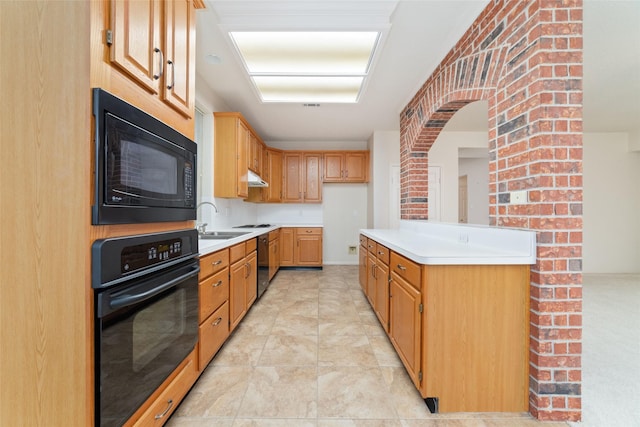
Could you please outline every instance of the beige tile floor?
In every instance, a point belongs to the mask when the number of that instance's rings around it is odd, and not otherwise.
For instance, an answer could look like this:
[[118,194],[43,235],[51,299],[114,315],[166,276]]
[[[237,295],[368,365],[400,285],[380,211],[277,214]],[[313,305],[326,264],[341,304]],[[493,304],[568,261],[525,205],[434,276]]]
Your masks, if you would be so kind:
[[322,271],[303,271],[281,270],[275,277],[266,293],[254,306],[205,371],[167,424],[171,427],[199,427],[203,426],[240,427],[260,426],[273,427],[500,427],[524,426],[565,427],[566,423],[539,423],[526,413],[490,414],[485,413],[431,414],[411,382],[395,352],[359,287],[357,266],[325,266]]

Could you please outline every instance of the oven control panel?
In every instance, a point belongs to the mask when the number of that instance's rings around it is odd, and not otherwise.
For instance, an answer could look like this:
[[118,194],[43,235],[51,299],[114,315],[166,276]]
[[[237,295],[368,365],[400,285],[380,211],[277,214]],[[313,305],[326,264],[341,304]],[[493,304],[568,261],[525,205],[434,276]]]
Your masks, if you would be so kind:
[[147,243],[124,247],[121,253],[121,273],[127,273],[151,266],[175,258],[182,256],[182,241],[179,237],[174,239],[166,240]]

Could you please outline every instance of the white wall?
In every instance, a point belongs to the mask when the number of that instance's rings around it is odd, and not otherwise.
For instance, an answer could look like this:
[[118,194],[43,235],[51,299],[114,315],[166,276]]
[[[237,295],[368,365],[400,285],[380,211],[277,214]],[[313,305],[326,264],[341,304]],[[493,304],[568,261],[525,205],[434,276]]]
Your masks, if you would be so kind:
[[629,150],[631,144],[627,133],[584,133],[583,141],[583,273],[640,273],[640,218],[639,214],[640,204],[640,152]]
[[[459,171],[459,150],[466,148],[488,148],[488,136],[486,132],[450,132],[443,130],[431,148],[428,154],[429,164],[438,164],[441,168],[441,221],[458,223],[458,176],[463,175]],[[487,180],[486,194],[484,206],[479,201],[474,199],[474,208],[469,210],[469,223],[474,223],[471,218],[480,221],[486,215],[487,219],[479,224],[488,224],[488,166],[484,177],[476,176],[479,172],[478,168],[473,168],[466,171],[474,174],[468,177],[468,182],[475,182],[477,186],[481,185],[483,179]]]
[[[359,245],[359,230],[367,227],[367,186],[363,184],[337,184],[324,184],[323,191],[323,216],[324,220],[323,253],[324,264],[351,265],[357,265],[359,261],[357,250]],[[350,245],[356,248],[355,253],[349,254],[348,249]]]
[[213,194],[214,184],[213,170],[214,158],[213,142],[214,128],[213,112],[220,111],[228,111],[228,106],[212,92],[210,88],[197,76],[196,83],[196,108],[203,114],[201,119],[196,116],[196,142],[198,146],[198,202],[208,201],[214,203],[218,209],[218,213],[209,205],[201,205],[197,211],[197,224],[206,223],[208,229],[220,229],[227,228],[237,225],[256,222],[257,210],[254,204],[246,203],[239,199],[232,199],[214,198]]
[[[376,131],[372,136],[368,142],[368,147],[370,151],[370,181],[368,187],[368,200],[367,211],[368,213],[367,228],[389,228],[393,222],[390,215],[394,215],[390,208],[394,205],[390,199],[392,185],[399,185],[399,183],[392,184],[392,165],[400,165],[400,136],[399,131]],[[399,204],[399,200],[394,202]]]

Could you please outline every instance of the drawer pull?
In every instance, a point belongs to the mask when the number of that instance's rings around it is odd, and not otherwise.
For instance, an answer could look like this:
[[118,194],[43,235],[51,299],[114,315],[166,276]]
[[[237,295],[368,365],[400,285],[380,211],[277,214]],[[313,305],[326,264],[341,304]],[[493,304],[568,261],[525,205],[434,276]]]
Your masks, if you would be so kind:
[[211,285],[214,287],[218,287],[223,284],[222,280],[220,280],[216,283]]
[[312,233],[312,230],[306,230],[306,233]]
[[168,406],[165,410],[165,411],[160,414],[155,415],[155,417],[153,417],[157,420],[164,418],[166,415],[171,409],[173,405],[173,400],[171,399],[167,400]]
[[382,251],[378,251],[378,255],[384,255],[384,252]]
[[214,327],[219,325],[222,320],[221,316],[220,318],[219,316],[213,323],[212,321],[212,326],[214,326]]
[[397,268],[402,271],[406,271],[406,267],[402,266],[401,264],[397,264]]
[[214,262],[213,261],[212,266],[216,266],[222,264],[223,261],[222,260],[218,260]]

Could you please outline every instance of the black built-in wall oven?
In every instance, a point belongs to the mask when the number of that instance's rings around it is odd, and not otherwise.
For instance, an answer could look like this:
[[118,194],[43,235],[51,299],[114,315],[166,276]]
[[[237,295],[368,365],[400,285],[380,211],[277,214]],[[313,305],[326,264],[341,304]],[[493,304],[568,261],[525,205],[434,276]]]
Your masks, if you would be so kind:
[[94,289],[95,355],[95,426],[122,426],[194,349],[198,335],[198,235],[195,229],[96,240],[92,246],[92,285]]
[[196,144],[188,138],[150,115],[97,87],[93,92],[93,113],[95,121],[95,151],[94,200],[92,208],[92,222],[94,225],[196,220]]

